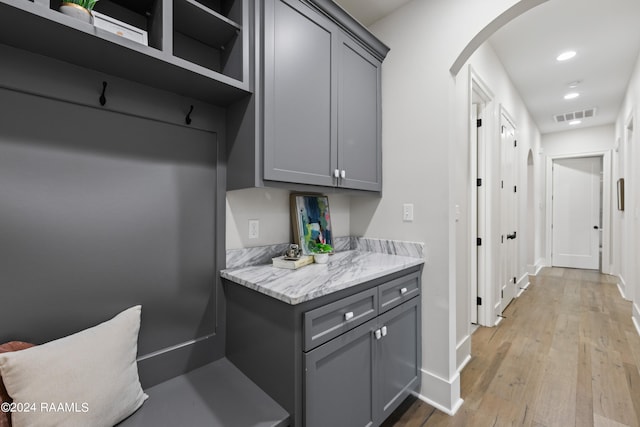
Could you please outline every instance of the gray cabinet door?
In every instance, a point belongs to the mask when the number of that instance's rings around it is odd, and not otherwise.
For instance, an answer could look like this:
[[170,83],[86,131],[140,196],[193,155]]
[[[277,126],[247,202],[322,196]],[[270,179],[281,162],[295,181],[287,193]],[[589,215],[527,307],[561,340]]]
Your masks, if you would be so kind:
[[264,179],[268,180],[327,186],[334,186],[336,182],[333,173],[337,166],[336,131],[337,110],[333,107],[336,103],[337,87],[334,83],[337,70],[331,55],[338,44],[333,23],[297,0],[273,0],[265,2],[264,33]]
[[381,136],[381,63],[353,40],[343,37],[341,40],[338,60],[339,70],[338,166],[344,177],[339,181],[342,187],[374,191],[380,191],[382,187]]
[[362,427],[374,425],[375,411],[373,404],[377,380],[374,354],[376,341],[373,332],[376,325],[376,318],[352,330],[305,354],[305,367],[304,426],[309,427]]
[[379,381],[378,399],[379,421],[386,419],[420,382],[420,374],[419,370],[421,354],[420,341],[420,297],[417,297],[378,317],[380,329],[386,328],[385,335],[377,343],[377,353]]

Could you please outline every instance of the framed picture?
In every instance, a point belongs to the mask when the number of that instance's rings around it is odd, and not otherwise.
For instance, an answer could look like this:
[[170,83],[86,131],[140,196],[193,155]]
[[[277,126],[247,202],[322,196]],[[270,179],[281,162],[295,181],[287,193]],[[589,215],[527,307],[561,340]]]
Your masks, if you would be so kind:
[[618,206],[618,210],[623,211],[624,211],[624,191],[625,193],[624,184],[624,178],[620,178],[617,182],[617,188]]
[[294,242],[298,244],[305,255],[312,253],[312,248],[319,243],[328,244],[333,246],[333,241],[331,221],[328,196],[319,194],[291,194],[290,198],[291,212],[291,217]]

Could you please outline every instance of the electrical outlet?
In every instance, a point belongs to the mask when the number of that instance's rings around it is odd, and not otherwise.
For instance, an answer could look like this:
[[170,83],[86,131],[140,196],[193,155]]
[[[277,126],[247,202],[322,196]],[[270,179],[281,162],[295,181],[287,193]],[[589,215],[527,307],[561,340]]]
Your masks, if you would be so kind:
[[412,222],[414,218],[414,205],[412,204],[404,204],[403,207],[403,221],[406,222]]
[[249,220],[249,227],[248,235],[249,239],[258,239],[259,237],[259,220],[255,219],[251,219],[253,220]]

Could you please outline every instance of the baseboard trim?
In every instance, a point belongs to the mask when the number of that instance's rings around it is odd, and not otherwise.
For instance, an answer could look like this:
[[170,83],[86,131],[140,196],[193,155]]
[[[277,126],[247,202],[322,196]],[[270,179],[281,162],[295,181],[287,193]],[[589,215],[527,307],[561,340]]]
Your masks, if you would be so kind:
[[469,334],[461,340],[458,344],[456,348],[456,363],[460,362],[457,368],[457,372],[461,372],[464,367],[468,363],[471,358],[471,335]]
[[617,275],[618,279],[617,286],[620,293],[623,299],[628,300],[627,296],[626,295],[626,283],[624,279],[621,275]]
[[529,274],[525,273],[518,281],[516,285],[518,290],[516,297],[520,297],[523,292],[529,287],[530,283],[529,278]]
[[460,374],[457,372],[451,380],[447,380],[429,372],[422,370],[422,388],[417,397],[421,400],[441,411],[451,416],[455,415],[464,402],[460,397]]

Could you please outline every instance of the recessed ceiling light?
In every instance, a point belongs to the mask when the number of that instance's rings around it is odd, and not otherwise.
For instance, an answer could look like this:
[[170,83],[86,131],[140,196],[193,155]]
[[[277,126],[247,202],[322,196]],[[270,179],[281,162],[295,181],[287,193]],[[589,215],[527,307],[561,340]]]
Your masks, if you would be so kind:
[[565,61],[570,59],[576,56],[576,52],[574,51],[568,51],[561,53],[556,59],[559,61]]
[[569,100],[574,99],[579,97],[581,95],[577,92],[573,92],[566,94],[564,97],[565,100]]
[[569,125],[574,126],[582,123],[582,121],[580,120],[574,120],[569,122]]

